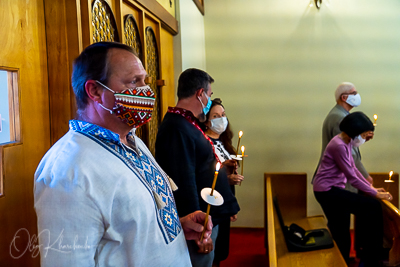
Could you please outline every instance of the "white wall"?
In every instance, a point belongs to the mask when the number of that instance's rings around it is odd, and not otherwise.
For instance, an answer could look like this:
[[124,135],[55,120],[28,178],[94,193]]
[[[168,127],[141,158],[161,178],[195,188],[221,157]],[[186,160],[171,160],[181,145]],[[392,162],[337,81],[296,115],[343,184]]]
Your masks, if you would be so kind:
[[174,70],[176,78],[175,84],[177,85],[177,78],[182,71],[188,68],[197,68],[205,70],[206,69],[205,48],[204,23],[204,18],[192,0],[176,0],[176,18],[179,23],[179,34],[174,37]]
[[[361,147],[364,165],[371,172],[400,171],[400,156],[399,135],[400,119],[400,0],[324,0],[320,11],[308,6],[309,0],[206,0],[204,17],[207,70],[216,81],[213,87],[214,97],[221,97],[235,132],[244,131],[242,142],[249,156],[245,165],[245,181],[236,191],[242,209],[237,222],[232,226],[263,227],[263,172],[307,172],[310,181],[318,161],[321,147],[321,126],[326,115],[335,104],[334,91],[338,84],[344,81],[353,82],[362,96],[362,104],[358,109],[372,117],[375,112],[379,117],[374,139]],[[321,214],[321,210],[312,193],[310,184],[308,198],[308,215]],[[188,52],[184,55],[197,57],[196,53]],[[187,30],[181,27],[182,34]],[[188,50],[182,49],[183,54]]]

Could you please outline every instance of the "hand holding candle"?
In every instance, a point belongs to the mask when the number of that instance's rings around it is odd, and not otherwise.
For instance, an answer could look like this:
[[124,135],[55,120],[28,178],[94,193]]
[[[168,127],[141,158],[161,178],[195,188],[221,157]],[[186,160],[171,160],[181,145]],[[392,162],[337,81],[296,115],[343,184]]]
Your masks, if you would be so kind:
[[239,135],[238,142],[236,151],[238,154],[239,150],[239,147],[241,138],[243,135],[243,131],[239,131],[238,137]]
[[[209,214],[210,212],[210,206],[211,208],[210,200],[211,202],[213,198],[208,197],[208,199],[207,200],[203,194],[204,190],[209,188],[204,188],[201,193],[203,198],[208,204],[207,208],[206,217],[204,224],[204,229],[201,236],[200,241],[201,242],[203,241],[204,235],[208,221]],[[216,183],[219,171],[221,164],[218,162],[216,165],[216,169],[214,175],[214,177],[210,194],[209,196],[213,197],[214,195],[214,190]],[[220,203],[215,202],[214,205],[220,205],[224,202],[222,200],[222,203],[218,204]],[[222,197],[218,192],[219,197],[222,198]],[[217,192],[216,190],[215,192]],[[217,199],[216,197],[215,199]]]

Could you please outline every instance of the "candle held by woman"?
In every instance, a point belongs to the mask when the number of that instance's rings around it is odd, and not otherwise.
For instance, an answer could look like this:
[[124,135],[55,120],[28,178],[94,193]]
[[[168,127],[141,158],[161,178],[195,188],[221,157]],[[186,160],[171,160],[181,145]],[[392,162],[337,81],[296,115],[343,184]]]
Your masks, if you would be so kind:
[[[243,177],[244,162],[244,156],[245,148],[243,145],[241,148],[242,155],[241,170],[241,174]],[[240,181],[239,186],[241,186],[242,181]]]
[[219,171],[221,164],[218,162],[216,165],[216,169],[214,175],[213,183],[212,185],[212,189],[210,195],[213,196],[213,194],[215,186]]
[[243,135],[243,131],[239,131],[238,136],[239,136],[238,140],[237,149],[236,150],[238,154],[239,151],[239,147],[241,138]]
[[241,153],[242,157],[241,171],[241,175],[243,175],[243,171],[244,161],[244,156],[245,148],[243,145],[241,148],[242,155]]

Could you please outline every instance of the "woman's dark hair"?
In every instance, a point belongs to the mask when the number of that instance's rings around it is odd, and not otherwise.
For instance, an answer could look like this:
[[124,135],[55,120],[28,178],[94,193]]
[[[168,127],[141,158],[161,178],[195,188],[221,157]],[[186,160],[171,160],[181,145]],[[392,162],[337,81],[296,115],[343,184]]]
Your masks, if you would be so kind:
[[89,80],[97,80],[104,84],[107,84],[110,72],[107,55],[110,49],[114,48],[126,50],[136,55],[133,49],[127,45],[115,42],[98,42],[86,47],[78,57],[73,61],[72,85],[75,95],[78,108],[80,110],[84,109],[88,102],[88,97],[85,88],[85,83]]
[[204,71],[194,68],[190,68],[181,73],[179,77],[178,82],[177,93],[178,99],[184,99],[193,96],[199,89],[203,88],[207,94],[209,84],[213,83],[214,79],[210,75]]
[[[236,155],[237,153],[236,149],[233,147],[232,143],[233,133],[230,127],[230,124],[228,119],[228,124],[226,130],[220,135],[219,139],[222,143],[227,152],[231,154]],[[212,105],[211,103],[210,111],[214,106],[219,105],[223,107],[225,109],[220,98],[216,98],[212,100]],[[204,132],[205,131],[207,130],[207,126],[204,123],[200,125]],[[208,112],[206,116],[206,122],[209,121],[210,113],[212,112]]]
[[344,132],[352,139],[353,139],[357,136],[366,131],[374,131],[375,128],[373,124],[369,118],[362,112],[353,112],[346,116],[341,122],[339,126],[340,130]]

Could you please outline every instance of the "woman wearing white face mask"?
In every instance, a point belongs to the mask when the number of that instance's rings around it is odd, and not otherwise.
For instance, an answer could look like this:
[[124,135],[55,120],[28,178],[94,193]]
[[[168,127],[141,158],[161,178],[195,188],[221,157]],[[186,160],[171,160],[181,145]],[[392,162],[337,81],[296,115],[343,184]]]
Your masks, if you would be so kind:
[[[232,144],[232,140],[233,134],[230,128],[229,122],[226,116],[224,107],[220,99],[216,97],[212,102],[210,110],[206,116],[206,121],[202,126],[204,131],[212,141],[214,143],[215,151],[220,160],[226,167],[229,181],[232,192],[235,193],[234,185],[240,184],[244,177],[236,172],[238,167],[237,161],[232,159],[230,155],[236,155],[237,153]],[[219,266],[219,263],[227,258],[229,253],[229,245],[230,223],[236,221],[238,215],[234,215],[227,221],[219,224],[219,230],[215,245],[214,260],[213,266]]]
[[[364,262],[364,266],[379,266],[382,255],[383,223],[381,206],[377,199],[384,199],[391,200],[392,196],[383,189],[374,188],[362,175],[355,166],[354,161],[351,154],[352,146],[358,146],[362,145],[370,132],[374,130],[374,126],[368,117],[363,112],[355,112],[346,116],[341,122],[339,127],[342,132],[334,137],[327,146],[324,153],[313,183],[314,194],[317,200],[320,204],[328,220],[328,225],[333,237],[347,263],[349,261],[350,243],[350,234],[349,230],[350,222],[350,214],[356,215],[359,222],[357,229],[360,233],[359,240],[363,250],[360,260]],[[347,180],[356,188],[367,194],[365,195],[358,194],[344,190],[345,184]]]

